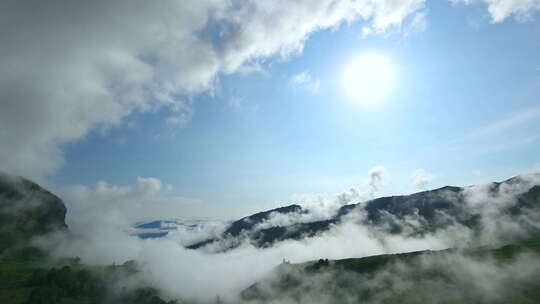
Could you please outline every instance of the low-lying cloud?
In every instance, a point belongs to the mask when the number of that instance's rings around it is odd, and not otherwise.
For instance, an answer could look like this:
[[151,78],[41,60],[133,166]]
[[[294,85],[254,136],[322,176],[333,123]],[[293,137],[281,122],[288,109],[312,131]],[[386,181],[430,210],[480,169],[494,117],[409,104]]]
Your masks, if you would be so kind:
[[531,253],[525,253],[503,264],[491,257],[478,258],[458,252],[427,253],[404,260],[396,259],[374,273],[359,273],[340,270],[336,268],[322,267],[314,273],[308,273],[296,267],[281,266],[275,277],[269,278],[258,285],[257,289],[262,297],[249,303],[265,302],[263,297],[270,298],[275,303],[431,303],[467,302],[480,303],[505,303],[518,300],[526,302],[531,300],[527,297],[529,293],[537,288],[540,257]]
[[[268,275],[284,258],[295,263],[323,258],[336,259],[431,249],[435,250],[453,247],[463,247],[502,244],[517,237],[526,237],[530,227],[538,229],[539,213],[532,209],[515,218],[503,211],[513,204],[516,195],[539,183],[538,175],[532,175],[501,184],[498,192],[492,192],[494,184],[465,188],[466,206],[470,212],[482,214],[482,224],[478,231],[457,223],[435,231],[426,231],[420,234],[406,234],[421,228],[423,219],[417,214],[393,219],[405,233],[393,234],[382,228],[365,225],[366,213],[361,210],[349,214],[339,224],[331,225],[329,230],[314,237],[279,242],[268,248],[257,248],[245,240],[232,250],[213,253],[203,250],[189,250],[184,248],[186,241],[186,230],[172,231],[164,238],[143,240],[133,236],[126,230],[129,215],[104,209],[100,212],[74,212],[69,214],[72,236],[54,235],[40,242],[52,248],[56,255],[71,256],[80,256],[84,262],[101,264],[120,263],[133,259],[138,261],[141,269],[140,284],[151,285],[160,288],[167,297],[210,301],[219,296],[225,299],[234,298],[239,292]],[[430,261],[422,262],[421,267],[435,267],[436,263],[461,263],[447,271],[465,271],[464,279],[468,280],[483,273],[492,273],[490,264],[468,264],[457,257],[451,257],[456,260]],[[139,178],[139,186],[128,189],[102,185],[95,188],[102,192],[112,192],[123,198],[131,193],[146,195],[164,187],[158,180]],[[286,216],[275,214],[263,225],[285,225],[306,220],[300,213]],[[207,230],[198,230],[197,238],[214,237],[223,231],[224,226],[210,225]],[[524,265],[521,261],[507,269],[497,268],[493,271],[505,270],[511,273]],[[510,277],[505,275],[500,279],[489,280],[484,284],[498,284]],[[91,200],[99,200],[99,196],[86,196]],[[399,279],[394,284],[408,284],[406,279],[401,283]],[[421,284],[432,284],[426,281]]]

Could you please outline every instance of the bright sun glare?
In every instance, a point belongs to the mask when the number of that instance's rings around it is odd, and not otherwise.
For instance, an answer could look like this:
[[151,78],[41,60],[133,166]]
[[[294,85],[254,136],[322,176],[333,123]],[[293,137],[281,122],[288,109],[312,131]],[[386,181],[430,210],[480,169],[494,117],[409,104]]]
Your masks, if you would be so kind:
[[342,83],[347,95],[356,102],[365,103],[371,103],[380,101],[387,95],[392,88],[396,78],[396,72],[390,60],[386,57],[380,54],[374,53],[368,53],[359,56],[348,63],[344,71],[343,76]]

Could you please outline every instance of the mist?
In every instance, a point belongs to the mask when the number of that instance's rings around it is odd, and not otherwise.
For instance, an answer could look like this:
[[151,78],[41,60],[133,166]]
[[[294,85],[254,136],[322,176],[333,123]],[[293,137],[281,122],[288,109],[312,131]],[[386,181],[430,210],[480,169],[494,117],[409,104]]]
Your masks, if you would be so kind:
[[[175,298],[206,302],[213,301],[218,297],[222,299],[235,299],[242,290],[267,277],[284,259],[296,264],[323,258],[330,259],[356,258],[382,254],[453,248],[469,248],[501,245],[511,238],[527,236],[532,227],[538,229],[540,216],[538,211],[532,210],[517,217],[512,217],[503,210],[514,202],[515,196],[526,191],[533,185],[539,184],[538,175],[521,176],[519,183],[501,184],[499,192],[491,192],[492,184],[465,188],[466,208],[482,215],[481,230],[473,230],[457,223],[435,231],[420,234],[406,233],[418,227],[423,219],[418,214],[393,219],[405,233],[393,234],[383,227],[373,227],[365,224],[366,213],[358,207],[337,224],[331,226],[329,230],[312,237],[307,237],[300,240],[287,240],[279,242],[268,248],[257,248],[246,239],[241,239],[239,246],[222,252],[211,246],[222,246],[221,242],[199,250],[190,250],[183,247],[196,240],[218,236],[225,228],[229,222],[214,221],[207,225],[202,225],[193,231],[179,229],[170,231],[165,237],[156,239],[141,239],[131,234],[129,228],[133,223],[131,216],[127,216],[118,210],[114,212],[73,212],[68,222],[79,224],[70,226],[71,233],[60,232],[36,240],[35,242],[52,250],[54,256],[79,256],[84,263],[104,265],[135,260],[140,271],[138,277],[125,283],[129,285],[152,286],[158,288],[166,298]],[[274,226],[287,226],[295,223],[313,221],[331,216],[338,207],[317,208],[316,204],[312,214],[307,203],[307,213],[274,214],[255,229]],[[469,271],[465,277],[472,280],[482,273],[501,270],[491,264],[472,262],[454,256],[452,261],[421,260],[418,267],[434,267],[435,263],[457,263],[459,271]],[[528,265],[540,265],[530,256],[511,264],[509,271],[516,271]],[[342,206],[344,194],[338,194],[333,201],[337,206]],[[511,274],[507,272],[504,277],[496,279],[493,284],[503,284]],[[407,269],[397,266],[388,272],[402,271],[405,278]],[[393,278],[394,283],[398,285],[399,278]],[[302,298],[306,303],[314,298]],[[433,284],[428,281],[421,284]]]
[[[311,272],[284,265],[272,276],[255,286],[260,299],[251,299],[248,303],[386,303],[390,302],[409,303],[451,303],[455,302],[492,303],[506,303],[517,300],[521,303],[532,303],[527,297],[527,290],[534,290],[538,284],[540,265],[540,257],[536,254],[524,253],[504,264],[491,257],[478,258],[461,252],[433,252],[419,255],[404,261],[395,261],[372,273],[357,273],[322,269],[315,272]],[[284,285],[284,280],[290,284]]]

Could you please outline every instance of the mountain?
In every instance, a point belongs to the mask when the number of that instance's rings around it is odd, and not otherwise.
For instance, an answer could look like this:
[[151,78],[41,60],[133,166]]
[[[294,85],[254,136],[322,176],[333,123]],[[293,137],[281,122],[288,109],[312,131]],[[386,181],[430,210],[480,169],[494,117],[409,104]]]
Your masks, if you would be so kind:
[[[268,238],[272,241],[276,240],[281,237],[284,239],[288,235],[286,231],[281,231],[281,227],[274,227],[265,229],[257,230],[256,227],[264,222],[269,220],[272,215],[279,214],[305,213],[305,212],[300,205],[293,204],[288,206],[273,209],[248,216],[236,221],[232,222],[223,233],[223,237],[229,239],[240,238],[245,233],[250,233],[253,239],[257,239],[261,238],[264,239]],[[208,239],[185,247],[191,249],[197,249],[214,242],[218,239]],[[261,248],[267,242],[264,242],[260,244]]]
[[[262,212],[246,217],[234,222],[217,238],[210,238],[185,247],[189,249],[199,249],[211,244],[217,245],[218,251],[228,250],[237,247],[245,240],[257,247],[268,247],[280,241],[291,239],[297,240],[318,235],[356,215],[358,224],[381,230],[387,233],[413,235],[423,234],[458,225],[477,231],[483,229],[483,221],[489,216],[506,216],[517,222],[524,231],[537,232],[538,228],[520,217],[529,210],[540,210],[540,188],[538,175],[524,178],[518,176],[502,182],[496,182],[483,186],[460,187],[448,186],[437,189],[415,193],[410,195],[383,197],[360,203],[346,205],[339,208],[335,214],[323,220],[309,220],[310,212],[297,204]],[[272,223],[272,218],[278,216],[289,216],[293,218],[304,218],[308,220],[296,221],[292,220],[285,224],[278,221]],[[485,211],[492,207],[497,207],[497,215]],[[505,203],[497,203],[503,199]]]
[[[482,231],[488,223],[494,225],[490,229],[516,230],[525,231],[536,237],[511,239],[510,245],[497,248],[450,249],[438,252],[426,251],[330,261],[326,259],[299,264],[284,263],[265,279],[260,280],[243,291],[240,296],[249,302],[300,303],[338,303],[351,302],[374,303],[540,303],[540,232],[537,224],[540,220],[540,177],[514,177],[513,179],[481,186],[461,187],[445,187],[409,195],[384,197],[360,203],[342,206],[324,220],[314,215],[310,210],[297,205],[292,205],[257,213],[231,223],[221,235],[189,246],[193,249],[214,245],[223,251],[231,249],[246,241],[258,247],[267,247],[281,241],[314,237],[340,224],[350,223],[391,234],[420,235],[454,226],[461,226],[476,231]],[[81,264],[78,258],[49,259],[47,255],[27,254],[34,252],[30,240],[34,237],[60,231],[69,232],[65,223],[66,207],[58,197],[28,179],[0,174],[0,303],[13,304],[60,303],[141,303],[179,303],[160,299],[159,290],[151,288],[131,288],[123,283],[137,280],[137,262],[129,261],[121,265],[99,266]],[[171,220],[135,224],[136,229],[153,229],[157,232],[165,232],[180,226],[195,229],[195,223]]]
[[15,177],[4,174],[0,174],[0,254],[8,248],[27,242],[31,237],[45,234],[54,231],[68,229],[65,221],[66,211],[66,207],[60,198],[31,181],[21,177]]
[[30,180],[20,177],[15,177],[0,173],[0,304],[52,304],[61,303],[84,304],[92,303],[115,304],[174,304],[178,301],[166,301],[160,298],[158,289],[148,287],[120,288],[118,283],[128,280],[138,272],[135,261],[128,261],[121,265],[99,266],[81,264],[79,257],[53,259],[41,248],[34,247],[31,242],[32,237],[42,236],[52,232],[69,232],[65,222],[66,208],[61,199]]
[[278,266],[265,278],[253,284],[241,292],[241,300],[257,303],[350,303],[512,303],[540,303],[540,237],[534,237],[497,248],[449,249],[438,251],[422,251],[335,260],[322,259],[298,264],[284,263]]

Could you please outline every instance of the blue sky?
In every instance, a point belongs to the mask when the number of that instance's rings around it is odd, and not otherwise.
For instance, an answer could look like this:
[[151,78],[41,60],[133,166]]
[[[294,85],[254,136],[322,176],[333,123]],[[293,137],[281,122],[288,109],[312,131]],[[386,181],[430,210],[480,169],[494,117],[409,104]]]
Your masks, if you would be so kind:
[[[207,94],[193,97],[193,117],[187,125],[169,127],[162,125],[167,113],[156,112],[132,117],[132,125],[95,133],[66,147],[66,165],[57,174],[58,183],[94,184],[105,176],[113,184],[130,184],[136,176],[153,176],[173,185],[178,194],[216,203],[286,203],[294,193],[338,192],[364,183],[370,168],[377,165],[386,167],[393,183],[385,188],[390,193],[410,192],[413,188],[411,174],[420,167],[436,175],[430,188],[448,184],[464,185],[500,179],[526,171],[540,162],[540,138],[522,144],[521,140],[540,135],[540,116],[478,137],[470,136],[477,130],[540,106],[540,44],[532,37],[539,37],[540,23],[533,21],[522,23],[511,20],[493,26],[485,12],[472,7],[453,7],[446,4],[428,5],[427,28],[405,37],[401,34],[375,35],[361,38],[361,22],[315,33],[306,42],[304,50],[288,59],[271,58],[263,66],[264,72],[221,77],[214,97]],[[351,58],[365,52],[380,52],[391,58],[399,74],[397,84],[389,97],[378,105],[363,105],[348,101],[339,82],[340,74]],[[316,93],[291,84],[289,79],[303,71],[320,80],[320,88]],[[480,21],[475,27],[468,22],[469,17]]]
[[[76,184],[91,187],[100,181],[106,181],[112,185],[132,185],[137,177],[155,177],[172,188],[166,195],[187,197],[217,206],[235,206],[243,210],[289,203],[295,194],[338,193],[352,187],[367,191],[369,180],[368,172],[375,166],[385,167],[384,180],[376,195],[402,194],[447,185],[464,185],[498,180],[539,168],[540,160],[540,25],[535,6],[525,14],[510,13],[497,23],[482,1],[467,5],[439,1],[428,1],[395,24],[384,27],[384,31],[362,37],[362,29],[377,23],[374,17],[310,31],[301,42],[303,48],[284,55],[277,52],[252,57],[244,67],[216,73],[210,86],[189,95],[180,89],[172,96],[181,101],[188,119],[175,125],[166,121],[177,111],[168,107],[137,108],[109,123],[91,121],[82,133],[54,141],[61,152],[61,161],[46,174],[46,182],[60,188]],[[353,59],[367,53],[375,53],[388,57],[397,73],[396,81],[383,99],[371,104],[356,101],[345,93],[341,81],[343,72]],[[205,29],[219,40],[220,23]],[[413,172],[422,175],[422,187],[415,186]],[[306,83],[295,83],[292,79],[302,73]]]

